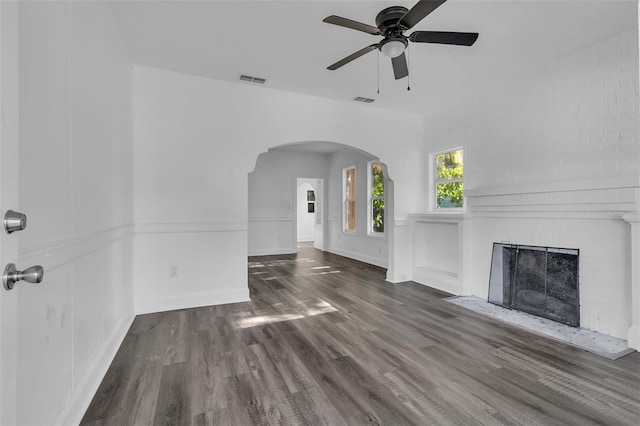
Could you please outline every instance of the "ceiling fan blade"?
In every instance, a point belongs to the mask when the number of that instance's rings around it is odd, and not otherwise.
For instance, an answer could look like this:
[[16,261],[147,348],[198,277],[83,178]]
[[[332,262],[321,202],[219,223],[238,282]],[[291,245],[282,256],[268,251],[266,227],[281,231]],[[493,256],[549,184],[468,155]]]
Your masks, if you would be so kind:
[[477,39],[479,35],[478,33],[454,32],[432,31],[416,31],[411,34],[409,38],[412,42],[425,43],[433,43],[454,45],[469,46],[473,45]]
[[403,17],[399,19],[398,24],[405,29],[410,29],[418,23],[424,18],[445,2],[447,0],[420,0],[417,4],[406,13]]
[[408,76],[409,73],[405,53],[403,52],[402,54],[394,58],[392,58],[392,62],[394,74],[396,80],[401,79]]
[[322,20],[324,22],[348,28],[360,31],[374,35],[381,35],[379,29],[373,26],[345,18],[334,15],[332,15]]
[[376,49],[378,46],[378,44],[373,44],[362,49],[327,67],[328,70],[335,70],[358,58],[371,51]]

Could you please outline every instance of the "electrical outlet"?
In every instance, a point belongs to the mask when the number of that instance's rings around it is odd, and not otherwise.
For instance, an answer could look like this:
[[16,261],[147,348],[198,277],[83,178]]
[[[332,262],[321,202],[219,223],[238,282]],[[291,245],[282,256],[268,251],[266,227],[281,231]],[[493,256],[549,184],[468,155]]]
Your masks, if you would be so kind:
[[179,275],[179,266],[177,265],[170,265],[169,272],[169,276],[172,278],[178,277]]

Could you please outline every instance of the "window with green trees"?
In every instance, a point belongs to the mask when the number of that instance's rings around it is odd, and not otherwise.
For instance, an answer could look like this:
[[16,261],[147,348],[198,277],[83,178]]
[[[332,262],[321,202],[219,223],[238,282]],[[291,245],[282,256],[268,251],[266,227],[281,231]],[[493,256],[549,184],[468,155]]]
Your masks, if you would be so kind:
[[436,201],[436,208],[463,208],[464,180],[463,151],[461,148],[456,150],[434,154],[435,180],[434,178]]
[[385,197],[385,182],[384,173],[381,164],[376,162],[371,162],[369,167],[370,197],[370,212],[371,214],[370,229],[372,233],[384,233],[384,219]]

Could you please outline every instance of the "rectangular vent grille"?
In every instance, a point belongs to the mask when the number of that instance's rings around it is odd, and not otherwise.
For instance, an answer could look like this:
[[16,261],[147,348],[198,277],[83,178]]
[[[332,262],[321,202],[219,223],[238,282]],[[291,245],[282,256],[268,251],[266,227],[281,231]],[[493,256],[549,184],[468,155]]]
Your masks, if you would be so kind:
[[252,76],[248,75],[241,74],[239,77],[239,80],[242,81],[254,83],[259,84],[264,84],[266,83],[266,79]]
[[362,97],[357,97],[353,99],[353,101],[367,103],[371,103],[375,101],[374,99]]

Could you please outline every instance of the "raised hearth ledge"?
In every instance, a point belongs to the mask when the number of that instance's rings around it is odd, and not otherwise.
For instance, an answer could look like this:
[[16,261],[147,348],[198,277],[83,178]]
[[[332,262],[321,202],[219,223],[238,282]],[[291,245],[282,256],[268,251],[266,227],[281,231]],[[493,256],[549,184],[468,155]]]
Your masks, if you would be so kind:
[[474,296],[456,296],[445,299],[446,301],[478,313],[537,334],[561,341],[604,357],[615,360],[634,351],[628,347],[628,343],[622,339],[613,337],[591,330],[580,328],[576,328],[547,319],[528,314],[524,312],[512,310],[493,304]]

